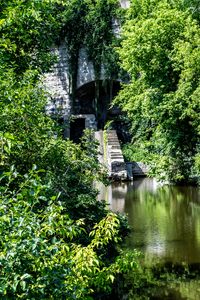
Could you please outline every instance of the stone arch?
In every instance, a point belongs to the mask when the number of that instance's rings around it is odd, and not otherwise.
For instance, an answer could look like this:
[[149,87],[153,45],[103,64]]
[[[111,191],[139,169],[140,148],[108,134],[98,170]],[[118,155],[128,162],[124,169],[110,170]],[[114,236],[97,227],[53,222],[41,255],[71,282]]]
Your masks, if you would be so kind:
[[96,119],[97,128],[102,130],[107,120],[111,119],[116,112],[116,108],[111,108],[110,104],[111,104],[112,99],[116,96],[120,89],[120,80],[110,80],[107,79],[103,80],[98,80],[98,99],[97,96],[97,82],[93,80],[82,85],[77,88],[75,95],[74,114],[93,114]]

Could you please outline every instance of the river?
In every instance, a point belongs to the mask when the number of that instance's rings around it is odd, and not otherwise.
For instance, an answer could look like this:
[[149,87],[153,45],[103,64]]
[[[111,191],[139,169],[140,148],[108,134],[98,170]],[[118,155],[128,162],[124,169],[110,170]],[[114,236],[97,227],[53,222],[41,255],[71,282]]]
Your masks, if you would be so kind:
[[[100,192],[99,199],[105,199],[108,203],[111,209],[116,212],[119,211],[127,214],[129,223],[131,227],[131,233],[127,241],[127,247],[130,249],[139,249],[144,255],[145,261],[154,265],[156,261],[160,261],[164,263],[175,263],[180,264],[184,263],[191,264],[200,265],[200,188],[188,186],[161,185],[155,179],[145,178],[141,178],[129,183],[114,183],[107,187],[101,187]],[[200,300],[200,281],[192,280],[194,281],[186,282],[179,286],[178,297],[175,292],[172,299],[189,299]],[[184,290],[184,296],[181,296],[180,289]]]

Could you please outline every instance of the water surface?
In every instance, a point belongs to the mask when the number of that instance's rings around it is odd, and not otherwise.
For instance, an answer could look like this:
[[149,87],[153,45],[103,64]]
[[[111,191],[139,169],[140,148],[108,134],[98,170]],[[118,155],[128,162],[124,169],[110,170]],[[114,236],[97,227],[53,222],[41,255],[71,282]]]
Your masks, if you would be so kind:
[[113,211],[125,212],[128,216],[129,223],[132,229],[132,232],[127,242],[128,247],[132,249],[136,248],[144,253],[146,260],[153,260],[158,259],[167,262],[182,263],[180,262],[193,263],[200,263],[200,189],[190,186],[171,186],[173,185],[163,186],[159,185],[154,179],[145,178],[136,180],[132,183],[116,183],[106,188],[101,188],[101,193],[99,197],[108,201],[110,206]]

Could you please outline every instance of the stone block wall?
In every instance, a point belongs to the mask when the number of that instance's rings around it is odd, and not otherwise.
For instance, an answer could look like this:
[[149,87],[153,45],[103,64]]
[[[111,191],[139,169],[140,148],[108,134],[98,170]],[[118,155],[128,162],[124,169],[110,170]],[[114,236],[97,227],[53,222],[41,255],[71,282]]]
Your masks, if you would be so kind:
[[91,82],[95,80],[95,75],[93,63],[90,61],[89,61],[87,53],[85,49],[83,48],[81,48],[79,54],[78,66],[77,83],[77,88],[81,87],[82,86],[87,83]]
[[[71,102],[71,86],[69,70],[67,45],[64,40],[63,43],[58,47],[53,48],[52,51],[57,57],[57,62],[52,68],[51,72],[44,75],[43,84],[49,96],[49,100],[48,104],[46,108],[47,113],[51,115],[58,115],[62,118],[65,123],[69,123],[70,116],[73,114],[72,108],[73,106]],[[88,58],[87,54],[86,49],[82,48],[79,53],[78,65],[77,80],[77,89],[91,82],[95,82],[95,73],[93,64]],[[119,26],[117,20],[113,20],[113,30],[117,36],[119,34]],[[120,6],[127,9],[130,5],[129,0],[120,0]],[[95,124],[90,124],[91,122],[96,123],[86,118],[86,128],[95,128]],[[106,79],[105,72],[103,65],[102,64],[100,79],[102,80]],[[67,136],[69,131],[67,128],[65,131],[65,136]]]
[[52,67],[52,71],[46,74],[45,74],[43,82],[45,88],[49,96],[49,102],[47,106],[47,113],[52,114],[58,114],[64,117],[68,117],[71,113],[70,92],[70,85],[68,67],[68,58],[66,45],[62,44],[61,46],[52,50],[52,51],[57,57],[57,63]]

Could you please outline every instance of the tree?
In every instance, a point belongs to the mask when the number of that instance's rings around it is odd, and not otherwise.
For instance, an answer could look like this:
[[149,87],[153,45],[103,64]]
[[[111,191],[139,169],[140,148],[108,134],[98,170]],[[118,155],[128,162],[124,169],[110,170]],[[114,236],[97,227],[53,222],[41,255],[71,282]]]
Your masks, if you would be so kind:
[[[96,291],[109,292],[113,283],[115,276],[124,270],[138,267],[133,259],[136,257],[135,253],[127,259],[127,257],[117,257],[112,262],[105,260],[103,255],[99,255],[110,243],[117,244],[120,239],[119,232],[120,222],[116,214],[110,212],[98,223],[94,227],[89,230],[90,242],[84,246],[79,243],[79,238],[84,230],[84,219],[73,221],[65,211],[65,207],[59,202],[59,196],[48,198],[48,186],[44,185],[41,180],[40,171],[34,169],[24,176],[22,176],[13,168],[1,178],[0,201],[0,260],[1,264],[0,275],[0,294],[2,298],[7,299],[74,299],[93,299],[92,296]],[[20,182],[19,188],[13,189],[13,182],[17,180],[19,176]]]
[[[135,9],[135,4],[138,5],[138,1],[132,1],[132,10],[129,14],[129,18],[126,22],[123,28],[122,43],[122,47],[118,49],[122,67],[130,74],[131,78],[130,84],[125,86],[120,93],[116,100],[124,111],[126,111],[131,121],[131,128],[133,136],[133,146],[143,153],[142,159],[150,165],[152,172],[161,178],[176,181],[188,180],[192,172],[194,165],[194,157],[198,153],[199,137],[199,100],[198,96],[199,86],[199,51],[198,46],[200,35],[200,29],[197,23],[188,11],[182,11],[171,4],[170,1],[143,1],[144,6],[142,12]],[[153,3],[157,5],[152,6]]]
[[68,1],[64,5],[63,1],[56,0],[46,1],[39,1],[35,0],[29,1],[23,1],[17,0],[15,1],[10,1],[0,4],[1,9],[0,16],[0,32],[1,36],[0,43],[0,57],[1,63],[8,65],[8,67],[14,67],[17,73],[22,73],[26,70],[31,68],[41,71],[47,71],[52,63],[52,56],[49,49],[55,41],[59,32],[61,26],[65,19]]
[[[117,248],[123,234],[127,233],[127,224],[124,218],[109,212],[105,203],[96,201],[97,192],[93,187],[94,180],[101,179],[105,176],[97,160],[97,144],[91,139],[92,133],[87,131],[80,145],[76,145],[68,140],[63,140],[59,126],[46,113],[47,96],[41,86],[40,79],[42,74],[50,68],[54,59],[50,53],[50,46],[59,41],[58,37],[66,25],[76,25],[68,35],[68,46],[82,47],[81,39],[75,40],[79,27],[76,9],[82,8],[79,1],[63,1],[57,0],[39,1],[35,0],[25,1],[0,1],[0,30],[1,34],[0,45],[0,148],[0,231],[1,235],[0,244],[0,296],[6,299],[31,299],[35,298],[40,299],[48,298],[57,299],[88,299],[96,292],[110,292],[116,275],[123,270],[124,260],[116,258],[119,252]],[[81,1],[89,6],[94,5],[87,1]],[[87,22],[84,14],[83,25]],[[111,14],[109,14],[108,19],[111,20]],[[69,35],[73,40],[72,44]]]

